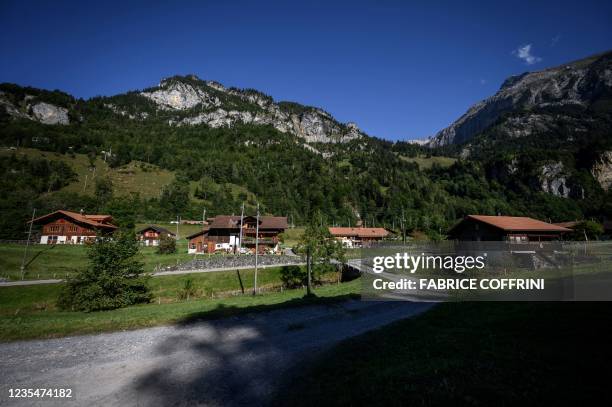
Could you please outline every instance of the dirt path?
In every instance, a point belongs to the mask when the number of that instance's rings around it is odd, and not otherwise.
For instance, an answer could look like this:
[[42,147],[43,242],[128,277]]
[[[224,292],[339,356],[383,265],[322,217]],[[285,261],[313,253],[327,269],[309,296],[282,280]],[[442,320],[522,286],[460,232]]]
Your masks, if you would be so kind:
[[[299,362],[344,339],[427,310],[432,304],[397,302],[364,302],[352,300],[343,303],[276,310],[263,313],[248,314],[220,320],[194,322],[187,324],[89,336],[0,344],[0,405],[119,405],[123,406],[214,405],[264,405],[285,373]],[[8,399],[8,388],[56,387],[72,388],[75,397],[70,404],[64,400]]]

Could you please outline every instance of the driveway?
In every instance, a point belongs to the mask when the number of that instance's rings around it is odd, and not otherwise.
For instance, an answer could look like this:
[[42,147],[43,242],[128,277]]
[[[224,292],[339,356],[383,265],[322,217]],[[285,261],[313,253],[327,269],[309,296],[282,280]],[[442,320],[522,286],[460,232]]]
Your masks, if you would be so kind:
[[[420,313],[430,308],[432,304],[400,302],[370,302],[351,300],[342,303],[273,310],[210,321],[191,321],[176,325],[96,335],[0,344],[0,405],[119,405],[123,406],[212,405],[264,405],[284,377],[318,352],[344,339]],[[73,388],[73,401],[42,399],[8,399],[8,388]]]

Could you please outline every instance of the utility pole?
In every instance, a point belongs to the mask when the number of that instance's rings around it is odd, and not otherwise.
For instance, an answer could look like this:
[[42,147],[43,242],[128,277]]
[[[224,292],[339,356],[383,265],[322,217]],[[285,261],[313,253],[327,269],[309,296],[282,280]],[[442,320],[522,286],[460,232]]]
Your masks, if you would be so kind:
[[178,242],[179,238],[179,224],[180,222],[179,217],[177,214],[176,221],[177,219],[176,224],[176,239]]
[[255,248],[255,265],[254,280],[254,284],[253,295],[257,295],[257,284],[258,264],[258,243],[259,221],[259,216],[260,218],[259,209],[259,203],[257,203],[256,227]]
[[307,248],[307,296],[310,296],[312,292],[311,289],[311,281],[312,281],[311,277],[312,267],[311,269],[312,261],[312,255],[310,243],[309,241]]
[[242,203],[241,212],[240,228],[239,235],[239,242],[238,246],[239,250],[238,251],[240,255],[241,253],[242,244],[243,234],[243,229],[244,209],[244,202]]
[[402,207],[402,240],[404,245],[406,242],[406,234],[405,232],[406,226],[404,213],[404,209]]
[[204,208],[203,211],[203,215],[202,222],[203,220],[202,226],[203,224],[203,230],[206,222],[206,208]]
[[29,246],[31,235],[33,225],[33,221],[35,218],[36,209],[34,207],[32,217],[29,228],[27,242],[26,241],[26,246],[24,250],[24,253],[20,270],[21,270],[21,280],[24,280],[25,276],[25,263],[27,256],[27,251]]

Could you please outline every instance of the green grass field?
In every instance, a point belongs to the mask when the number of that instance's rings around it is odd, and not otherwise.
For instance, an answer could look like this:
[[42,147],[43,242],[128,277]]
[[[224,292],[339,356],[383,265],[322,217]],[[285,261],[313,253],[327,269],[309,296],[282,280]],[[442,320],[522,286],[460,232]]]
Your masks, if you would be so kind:
[[[26,263],[33,259],[26,269],[25,280],[63,278],[87,266],[87,247],[82,245],[57,245],[53,246],[41,245],[31,245],[28,250]],[[182,239],[177,242],[177,254],[158,254],[156,247],[140,247],[140,260],[144,263],[146,272],[153,272],[158,267],[173,265],[190,260],[194,256],[187,253],[187,241]],[[0,244],[0,276],[12,280],[21,280],[20,268],[26,246],[15,244]],[[184,233],[192,225],[181,225]]]
[[[253,282],[253,270],[240,272],[247,294],[243,295],[232,295],[220,298],[218,296],[229,291],[238,290],[240,286],[236,272],[205,273],[179,276],[159,277],[149,281],[154,297],[153,301],[149,304],[128,307],[121,309],[88,313],[59,311],[55,304],[61,285],[47,285],[0,288],[0,341],[40,338],[47,338],[71,335],[130,329],[168,324],[199,318],[214,318],[232,315],[243,312],[259,311],[282,307],[297,306],[320,302],[335,301],[358,296],[361,281],[357,280],[348,283],[323,285],[315,289],[316,298],[304,298],[305,290],[299,289],[265,293],[255,296],[248,294]],[[258,279],[260,287],[270,287],[279,283],[280,269],[259,270]],[[178,298],[178,293],[187,278],[192,280],[197,291],[196,295],[188,300]]]
[[311,367],[301,369],[283,388],[291,389],[278,395],[276,404],[282,405],[290,400],[293,405],[307,406],[325,400],[332,405],[406,405],[435,406],[439,405],[474,406],[550,405],[556,403],[567,405],[597,405],[608,398],[608,367],[606,362],[612,358],[612,330],[607,322],[612,318],[612,303],[507,303],[444,303],[413,319],[401,321],[376,331],[346,341],[321,355]]
[[[83,154],[63,154],[38,150],[30,148],[20,148],[16,150],[0,149],[0,157],[14,154],[32,159],[45,159],[53,161],[61,161],[70,166],[77,175],[77,179],[61,189],[63,191],[93,196],[95,189],[95,179],[102,177],[107,177],[111,179],[115,196],[123,196],[138,192],[142,198],[158,198],[162,189],[173,181],[175,177],[175,172],[163,169],[152,164],[137,161],[133,161],[120,167],[110,168],[102,158],[98,157],[94,160],[95,170],[91,168],[89,158]],[[255,195],[244,187],[234,184],[226,183],[235,198],[241,194],[245,194],[248,202],[252,204],[256,201]],[[190,181],[190,190],[192,195],[198,186],[198,182]],[[208,203],[192,196],[193,200],[203,203]]]
[[62,161],[71,167],[77,175],[77,180],[66,186],[61,190],[89,195],[93,195],[95,187],[95,179],[99,177],[109,177],[112,181],[115,195],[120,196],[138,192],[143,198],[158,197],[162,188],[170,183],[174,178],[175,174],[170,171],[161,169],[154,165],[138,162],[133,162],[117,168],[110,168],[105,161],[98,157],[95,161],[95,173],[90,167],[88,156],[81,154],[72,155],[41,151],[36,149],[22,148],[15,151],[11,150],[0,150],[0,156],[14,154],[25,156],[31,159],[42,158],[54,161]]
[[408,162],[413,162],[417,164],[421,170],[428,169],[432,167],[435,164],[443,168],[449,167],[457,161],[456,158],[440,156],[434,156],[428,157],[422,156],[412,157],[400,156],[401,159]]
[[283,245],[290,247],[295,247],[298,243],[303,234],[304,234],[305,228],[301,227],[297,227],[293,228],[286,229],[283,235]]

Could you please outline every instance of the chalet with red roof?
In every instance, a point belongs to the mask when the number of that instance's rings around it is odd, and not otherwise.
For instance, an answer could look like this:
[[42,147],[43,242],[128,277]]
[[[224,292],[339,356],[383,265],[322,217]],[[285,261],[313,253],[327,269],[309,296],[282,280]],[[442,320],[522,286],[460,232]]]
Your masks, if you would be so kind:
[[163,236],[168,237],[175,239],[176,235],[168,230],[162,227],[154,225],[150,225],[136,232],[139,240],[143,245],[148,246],[159,246],[160,240]]
[[570,233],[571,229],[561,226],[552,224],[535,219],[527,217],[493,216],[477,215],[469,215],[449,230],[448,235],[450,240],[471,241],[506,241],[512,243],[522,243],[561,240],[565,233]]
[[112,222],[112,216],[108,215],[93,214],[93,215],[61,210],[51,213],[37,218],[33,220],[33,224],[41,226],[41,231],[40,244],[81,244],[85,242],[94,240],[98,236],[111,234],[118,228],[110,222]]
[[329,231],[333,237],[342,242],[343,246],[351,248],[371,244],[372,242],[379,241],[389,236],[389,232],[383,228],[352,227],[329,227]]
[[[188,253],[211,253],[217,251],[236,252],[239,246],[254,253],[256,244],[256,236],[258,236],[258,247],[260,252],[278,252],[280,248],[279,234],[285,231],[288,226],[286,217],[264,216],[259,216],[259,225],[257,229],[257,218],[253,216],[244,216],[241,222],[241,216],[220,215],[209,219],[209,224],[200,231],[187,237],[189,241]],[[242,235],[242,242],[239,241]]]

